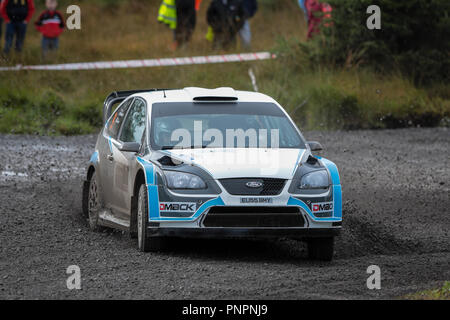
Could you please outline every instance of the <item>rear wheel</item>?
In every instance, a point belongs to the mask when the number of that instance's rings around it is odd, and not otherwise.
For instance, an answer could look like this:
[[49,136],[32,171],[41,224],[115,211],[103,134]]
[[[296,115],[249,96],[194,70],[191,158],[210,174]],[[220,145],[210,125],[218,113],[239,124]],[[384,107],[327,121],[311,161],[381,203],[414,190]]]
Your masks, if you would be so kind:
[[139,189],[138,197],[137,214],[137,233],[138,247],[139,251],[145,252],[152,251],[157,251],[161,249],[162,239],[158,237],[150,237],[147,235],[148,211],[148,198],[147,187],[143,183]]
[[312,238],[308,240],[308,254],[310,259],[325,261],[330,261],[333,259],[334,247],[334,237],[329,237],[325,238]]
[[97,231],[101,230],[101,226],[98,224],[100,207],[100,203],[99,190],[95,172],[94,172],[89,182],[88,205],[88,219],[90,230]]

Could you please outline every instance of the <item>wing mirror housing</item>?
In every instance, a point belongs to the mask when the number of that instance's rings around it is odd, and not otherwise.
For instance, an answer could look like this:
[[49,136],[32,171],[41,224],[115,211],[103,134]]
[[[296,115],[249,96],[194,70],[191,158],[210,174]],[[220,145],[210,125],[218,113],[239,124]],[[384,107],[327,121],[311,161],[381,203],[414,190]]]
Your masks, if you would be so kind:
[[137,153],[140,151],[141,147],[141,146],[139,143],[135,142],[124,142],[119,149],[120,151],[125,152],[130,152]]
[[306,143],[310,146],[311,151],[322,151],[323,149],[322,145],[319,142],[315,141],[310,141]]

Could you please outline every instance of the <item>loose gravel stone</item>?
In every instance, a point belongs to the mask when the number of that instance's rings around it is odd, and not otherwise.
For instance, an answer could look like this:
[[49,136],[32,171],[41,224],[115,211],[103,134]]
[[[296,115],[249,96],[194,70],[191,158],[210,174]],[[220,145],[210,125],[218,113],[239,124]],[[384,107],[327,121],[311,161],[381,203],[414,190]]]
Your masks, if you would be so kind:
[[[248,240],[206,241],[197,240],[171,241],[169,251],[142,254],[137,251],[135,241],[121,232],[111,230],[100,233],[90,232],[81,214],[81,183],[85,173],[85,166],[94,148],[96,136],[52,137],[0,135],[0,299],[90,299],[94,298],[203,299],[302,299],[395,298],[410,292],[441,285],[444,280],[450,280],[450,183],[450,131],[444,128],[337,132],[305,132],[306,139],[320,141],[326,150],[320,154],[335,162],[340,170],[343,193],[344,222],[342,235],[337,239],[335,260],[330,263],[310,261],[306,258],[305,244],[291,240],[265,241]],[[382,272],[381,290],[367,290],[367,266],[377,264]],[[82,278],[81,290],[68,290],[66,286],[68,265],[79,265]]]

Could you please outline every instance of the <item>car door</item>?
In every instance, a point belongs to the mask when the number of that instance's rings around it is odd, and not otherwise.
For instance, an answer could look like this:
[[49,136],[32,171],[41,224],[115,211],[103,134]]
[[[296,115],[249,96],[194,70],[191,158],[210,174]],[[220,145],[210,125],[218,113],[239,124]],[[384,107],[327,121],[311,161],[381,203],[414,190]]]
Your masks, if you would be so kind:
[[[134,179],[131,175],[132,170],[130,170],[131,165],[135,162],[136,154],[131,152],[123,152],[119,151],[114,156],[114,179],[113,202],[114,208],[118,211],[121,216],[125,218],[129,215],[131,207],[131,198],[133,190],[133,183]],[[137,96],[131,105],[120,130],[117,140],[120,145],[126,142],[132,142],[141,143],[146,127],[146,118],[147,114],[145,101]]]
[[103,137],[105,141],[99,149],[100,167],[100,176],[104,205],[108,209],[114,212],[114,165],[115,159],[120,151],[118,149],[120,145],[117,141],[117,138],[121,127],[128,110],[134,99],[135,98],[130,98],[122,103],[112,115],[107,123],[103,133]]

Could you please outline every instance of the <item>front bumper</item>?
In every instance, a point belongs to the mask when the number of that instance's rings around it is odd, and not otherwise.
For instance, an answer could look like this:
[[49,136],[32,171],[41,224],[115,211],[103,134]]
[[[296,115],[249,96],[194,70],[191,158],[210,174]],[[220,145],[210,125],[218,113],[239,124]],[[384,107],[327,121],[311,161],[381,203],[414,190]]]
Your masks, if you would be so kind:
[[341,229],[340,227],[328,228],[204,228],[176,228],[154,227],[148,227],[148,236],[163,237],[199,238],[259,238],[263,239],[274,238],[286,238],[299,239],[325,237],[331,237],[339,235]]

